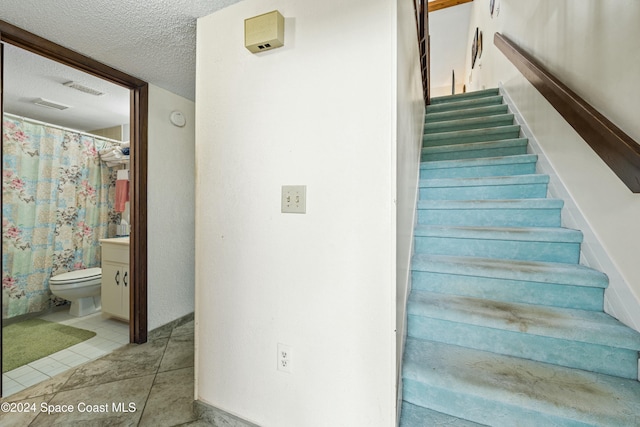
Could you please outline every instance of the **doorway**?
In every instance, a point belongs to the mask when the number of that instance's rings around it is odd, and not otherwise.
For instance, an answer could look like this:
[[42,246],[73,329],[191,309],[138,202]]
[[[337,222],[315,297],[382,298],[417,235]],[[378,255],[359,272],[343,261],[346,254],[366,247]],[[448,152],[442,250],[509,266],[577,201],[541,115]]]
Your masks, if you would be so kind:
[[[148,83],[127,74],[111,68],[99,62],[2,21],[0,21],[0,94],[4,83],[3,73],[4,43],[9,44],[87,73],[128,89],[130,93],[130,138],[131,150],[130,171],[132,184],[130,190],[130,211],[131,217],[129,271],[131,279],[130,295],[131,303],[130,307],[129,340],[133,343],[144,343],[147,339],[147,206],[146,198],[147,180],[147,131],[148,109]],[[3,103],[0,96],[0,112],[3,111]]]

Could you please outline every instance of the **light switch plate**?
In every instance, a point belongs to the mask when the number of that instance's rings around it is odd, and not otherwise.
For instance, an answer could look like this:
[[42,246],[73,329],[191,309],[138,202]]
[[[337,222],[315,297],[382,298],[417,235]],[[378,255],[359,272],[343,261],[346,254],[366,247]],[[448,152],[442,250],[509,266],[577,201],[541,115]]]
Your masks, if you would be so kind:
[[306,214],[306,185],[290,185],[288,186],[282,186],[281,211],[283,213],[297,213]]

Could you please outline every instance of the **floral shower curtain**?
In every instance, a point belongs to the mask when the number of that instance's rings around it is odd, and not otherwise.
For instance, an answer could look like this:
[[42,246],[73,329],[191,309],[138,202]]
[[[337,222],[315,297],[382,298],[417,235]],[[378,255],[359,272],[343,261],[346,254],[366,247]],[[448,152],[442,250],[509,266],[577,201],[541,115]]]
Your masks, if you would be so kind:
[[100,239],[114,234],[119,215],[113,209],[116,172],[99,161],[98,151],[113,144],[103,139],[31,122],[3,116],[3,210],[2,215],[3,319],[44,310],[63,301],[53,297],[49,290],[48,279],[52,276],[73,270],[100,266]]

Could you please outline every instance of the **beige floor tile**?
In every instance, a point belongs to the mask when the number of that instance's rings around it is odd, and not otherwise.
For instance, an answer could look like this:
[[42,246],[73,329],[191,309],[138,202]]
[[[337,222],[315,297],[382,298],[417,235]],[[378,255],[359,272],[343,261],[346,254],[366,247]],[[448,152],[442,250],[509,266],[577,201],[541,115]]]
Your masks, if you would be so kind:
[[75,372],[62,389],[66,390],[111,382],[125,379],[145,376],[156,373],[162,359],[168,340],[167,338],[162,338],[139,345],[130,344],[102,358],[77,368]]
[[61,405],[68,405],[74,408],[74,412],[62,413],[40,413],[30,426],[34,427],[41,426],[136,426],[140,420],[149,391],[156,375],[151,375],[134,378],[70,390],[57,393],[47,404],[56,409]]
[[196,416],[193,411],[194,389],[194,371],[193,367],[185,368],[157,374],[156,379],[152,388],[139,425],[141,426],[173,426],[196,420]]

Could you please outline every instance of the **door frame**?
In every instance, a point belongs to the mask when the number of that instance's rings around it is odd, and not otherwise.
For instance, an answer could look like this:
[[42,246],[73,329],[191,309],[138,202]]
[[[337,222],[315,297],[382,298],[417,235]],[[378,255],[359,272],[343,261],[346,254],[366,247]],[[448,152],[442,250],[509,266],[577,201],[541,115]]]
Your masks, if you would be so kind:
[[[131,219],[130,246],[130,273],[132,280],[130,291],[130,320],[129,324],[130,342],[139,344],[147,341],[147,184],[147,167],[148,153],[147,149],[148,117],[148,84],[144,81],[108,66],[93,59],[10,24],[0,20],[0,41],[16,46],[44,57],[85,72],[130,90],[130,138],[131,150],[130,173],[132,177],[130,204]],[[0,53],[0,98],[2,98],[3,76],[3,55]],[[3,112],[3,104],[0,100],[0,112]]]

